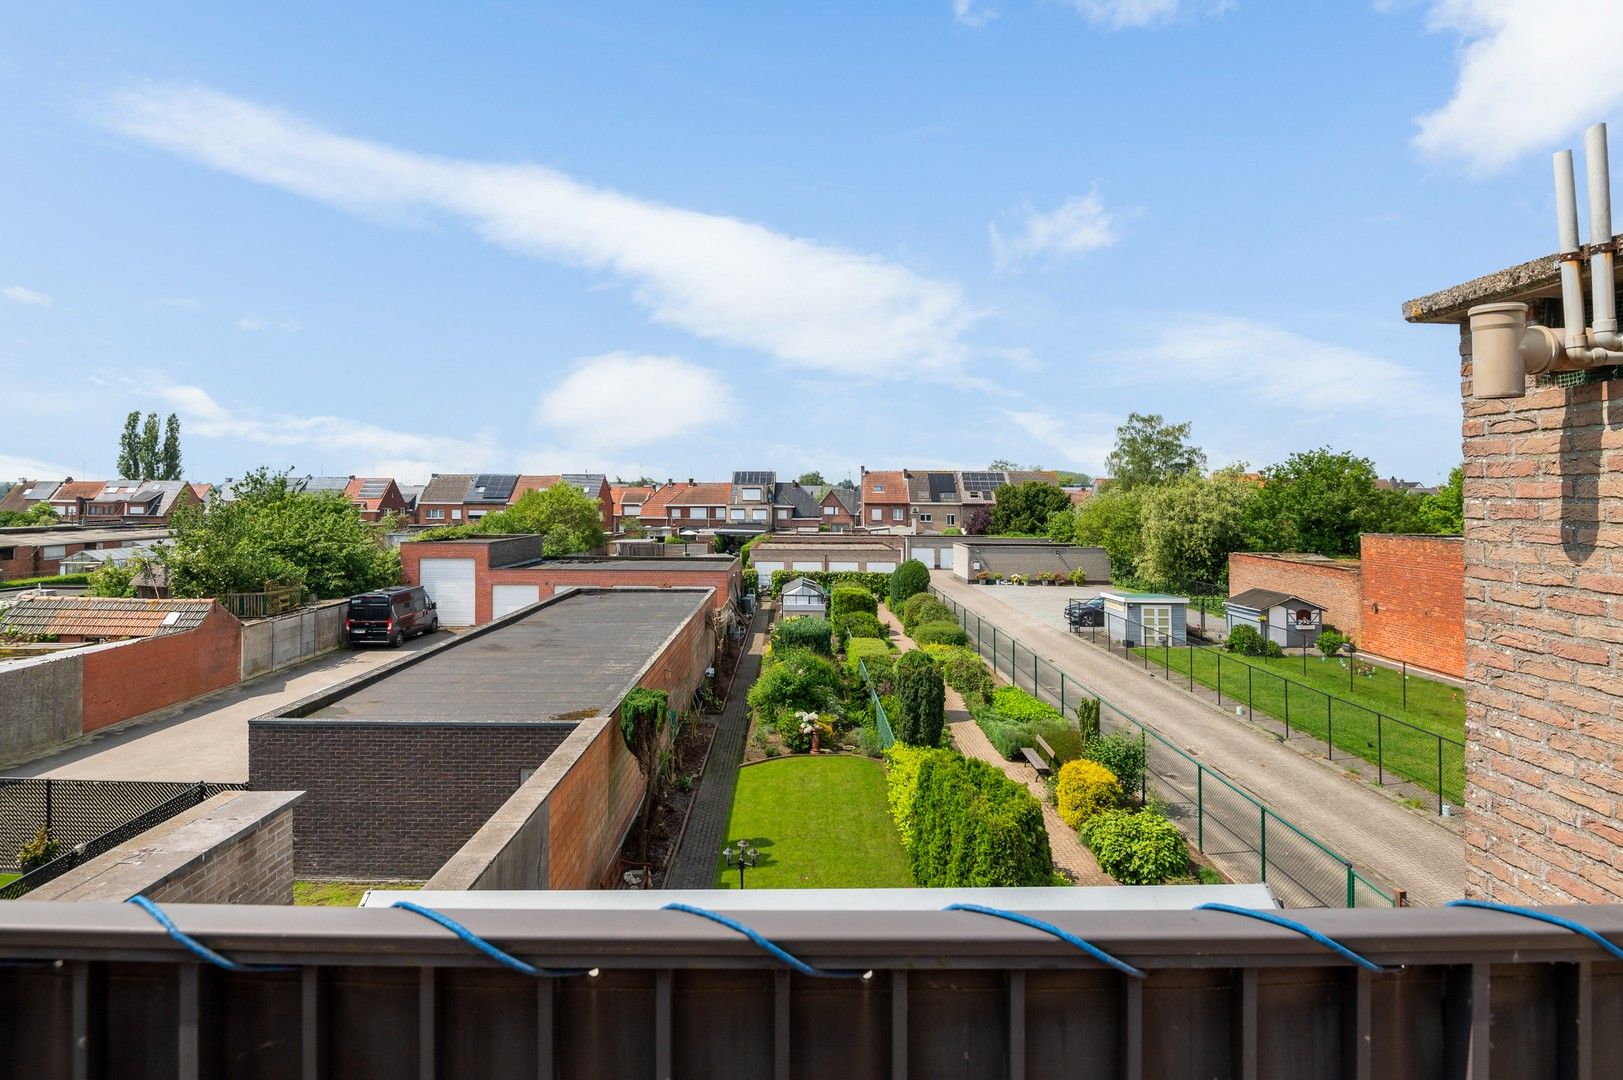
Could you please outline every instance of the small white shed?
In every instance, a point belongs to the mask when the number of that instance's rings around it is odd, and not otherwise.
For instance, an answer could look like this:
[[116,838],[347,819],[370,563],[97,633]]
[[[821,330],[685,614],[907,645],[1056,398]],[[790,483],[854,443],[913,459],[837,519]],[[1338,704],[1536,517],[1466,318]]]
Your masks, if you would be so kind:
[[780,593],[781,609],[783,617],[810,615],[826,617],[828,608],[828,597],[826,591],[814,581],[805,577],[797,577],[785,583]]

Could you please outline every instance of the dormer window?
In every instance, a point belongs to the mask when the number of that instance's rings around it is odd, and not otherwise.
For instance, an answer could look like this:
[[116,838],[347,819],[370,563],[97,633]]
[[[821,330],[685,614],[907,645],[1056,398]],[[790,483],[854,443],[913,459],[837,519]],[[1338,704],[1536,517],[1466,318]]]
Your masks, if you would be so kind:
[[879,493],[880,494],[884,493],[884,486],[881,484],[875,484],[873,489],[875,493]]

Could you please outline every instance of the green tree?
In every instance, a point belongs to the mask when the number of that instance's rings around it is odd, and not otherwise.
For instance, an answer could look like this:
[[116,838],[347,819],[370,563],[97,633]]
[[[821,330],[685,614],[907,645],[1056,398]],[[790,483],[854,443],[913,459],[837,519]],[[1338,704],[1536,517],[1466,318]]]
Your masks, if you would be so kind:
[[17,527],[46,526],[55,524],[60,520],[57,512],[48,502],[40,501],[24,511],[0,511],[0,527]]
[[171,412],[166,419],[163,440],[160,452],[160,467],[157,472],[157,478],[165,480],[180,480],[182,476],[182,464],[179,438],[180,426],[177,415]]
[[1141,548],[1135,566],[1138,575],[1148,580],[1184,588],[1226,580],[1228,554],[1245,546],[1248,506],[1258,489],[1238,479],[1234,472],[1221,472],[1211,477],[1185,476],[1144,491],[1140,516]]
[[1420,515],[1425,531],[1438,534],[1457,535],[1463,533],[1463,467],[1455,467],[1449,474],[1447,482],[1434,493],[1421,498]]
[[157,414],[153,412],[147,414],[141,430],[138,455],[139,473],[131,479],[150,480],[158,478],[162,469],[160,437],[160,426]]
[[136,409],[128,414],[120,437],[117,463],[118,477],[128,479],[139,479],[141,467],[140,458],[140,436],[141,414]]
[[1050,518],[1057,513],[1071,509],[1070,497],[1055,484],[1033,480],[1014,485],[1005,485],[997,490],[991,518],[991,531],[997,535],[1045,535]]
[[919,559],[909,559],[900,564],[891,574],[889,589],[889,605],[892,611],[899,613],[904,603],[915,595],[926,592],[929,588],[929,570]]
[[543,555],[554,557],[593,551],[603,546],[605,540],[600,503],[571,485],[560,483],[548,489],[529,491],[507,509],[487,515],[473,527],[479,533],[531,533],[541,535]]
[[1115,446],[1105,462],[1114,486],[1125,488],[1155,485],[1179,476],[1201,473],[1205,470],[1206,458],[1203,451],[1189,442],[1191,423],[1167,424],[1160,414],[1142,414],[1131,412],[1127,422],[1118,428]]
[[88,595],[100,597],[131,597],[135,595],[134,580],[146,564],[140,559],[132,558],[120,567],[111,560],[106,560],[88,575]]
[[1141,549],[1141,507],[1143,493],[1141,489],[1120,488],[1113,485],[1081,503],[1076,510],[1075,543],[1105,548],[1115,575],[1134,571]]
[[1047,538],[1057,543],[1071,544],[1076,542],[1077,515],[1073,506],[1054,513],[1049,517],[1044,533]]
[[1249,546],[1254,550],[1316,553],[1328,556],[1357,555],[1360,534],[1367,531],[1385,531],[1392,526],[1403,532],[1402,516],[1413,511],[1401,493],[1383,493],[1376,486],[1377,475],[1371,460],[1326,447],[1292,454],[1285,463],[1263,470],[1264,483],[1250,504],[1248,531]]
[[913,650],[905,653],[898,659],[895,670],[895,685],[900,708],[895,732],[896,738],[907,745],[933,747],[939,743],[944,725],[944,681],[940,667],[924,652]]
[[1061,470],[1055,473],[1055,482],[1066,487],[1087,487],[1093,482],[1089,473]]
[[856,483],[848,477],[839,481],[835,486],[844,489],[853,491],[858,490]]
[[802,486],[825,485],[826,481],[820,471],[812,471],[801,474],[796,481]]
[[287,473],[272,473],[261,467],[231,486],[235,497],[229,502],[214,496],[205,508],[194,503],[178,506],[171,520],[172,545],[164,555],[172,594],[178,597],[216,596],[227,593],[263,591],[267,585],[298,583],[322,598],[342,597],[398,583],[400,556],[386,544],[387,522],[367,523],[341,492],[306,492],[289,485]]

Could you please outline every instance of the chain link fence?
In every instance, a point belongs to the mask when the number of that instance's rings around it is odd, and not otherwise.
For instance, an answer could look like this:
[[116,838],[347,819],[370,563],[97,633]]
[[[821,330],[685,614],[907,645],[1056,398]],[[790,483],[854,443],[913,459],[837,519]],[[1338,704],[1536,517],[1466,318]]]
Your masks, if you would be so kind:
[[[196,783],[176,782],[92,780],[0,777],[0,868],[15,870],[20,847],[35,839],[42,827],[67,851],[102,836],[200,786]],[[202,784],[207,797],[221,791],[243,788],[241,784]]]

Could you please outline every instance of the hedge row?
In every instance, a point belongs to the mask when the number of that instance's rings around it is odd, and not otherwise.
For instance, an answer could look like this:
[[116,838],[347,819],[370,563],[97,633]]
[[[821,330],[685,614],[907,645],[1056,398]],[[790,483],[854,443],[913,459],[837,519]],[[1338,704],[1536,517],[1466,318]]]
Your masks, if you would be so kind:
[[1017,760],[1023,747],[1036,747],[1036,738],[1041,737],[1055,753],[1058,762],[1070,761],[1084,755],[1084,740],[1081,732],[1057,710],[1024,691],[1012,686],[1001,686],[993,692],[988,703],[970,708],[973,718],[999,753],[1008,760]]
[[948,750],[898,747],[888,752],[888,796],[894,820],[910,858],[916,883],[921,887],[1035,887],[1057,883],[1041,806],[1028,791],[992,766]]
[[57,586],[84,585],[89,583],[89,574],[68,574],[67,575],[47,576],[5,580],[0,580],[0,588],[6,589],[37,586]]
[[880,572],[788,570],[772,570],[770,583],[771,595],[774,599],[780,596],[783,585],[789,581],[802,577],[815,582],[827,591],[840,584],[850,584],[859,586],[877,596],[888,592],[890,575]]

